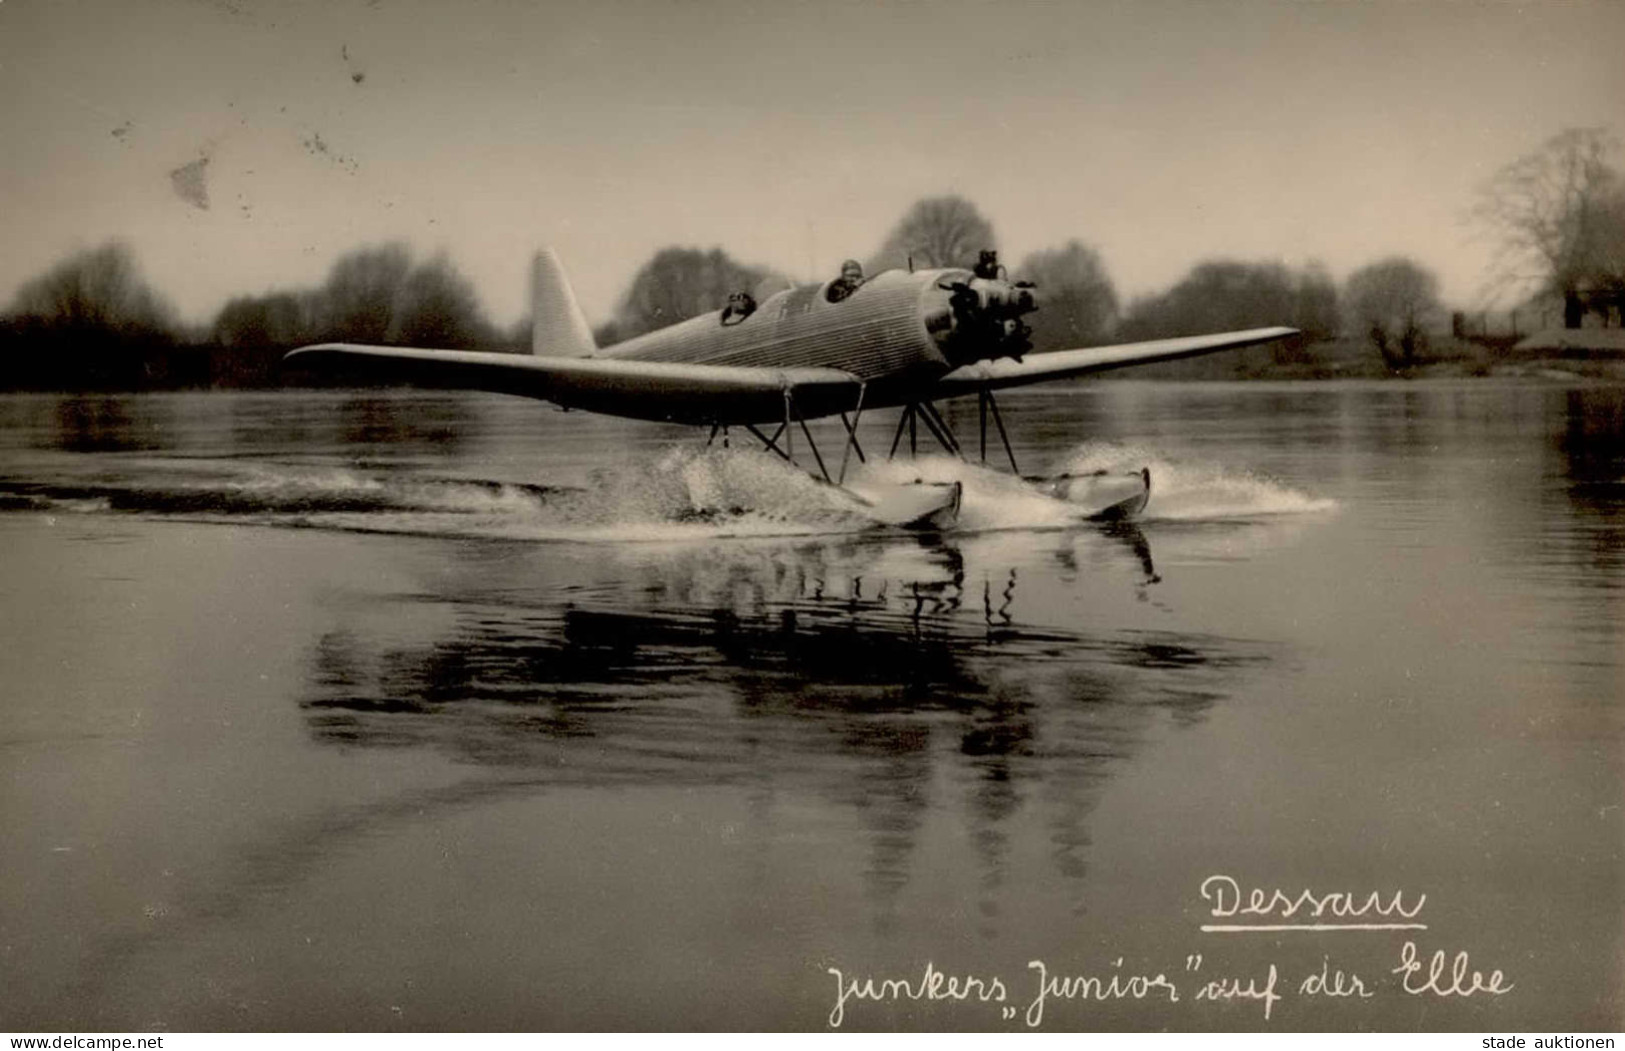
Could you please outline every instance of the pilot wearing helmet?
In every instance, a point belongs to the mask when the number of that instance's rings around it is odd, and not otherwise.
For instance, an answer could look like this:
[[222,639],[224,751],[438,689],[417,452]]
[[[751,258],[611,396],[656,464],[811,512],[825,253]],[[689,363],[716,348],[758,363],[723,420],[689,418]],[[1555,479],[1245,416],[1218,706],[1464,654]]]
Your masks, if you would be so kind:
[[721,324],[727,326],[740,323],[756,310],[757,305],[753,296],[746,292],[736,291],[729,295],[727,305],[721,315]]
[[839,302],[849,297],[864,281],[863,269],[859,262],[849,258],[842,264],[840,277],[831,283],[826,294],[827,300],[832,303]]

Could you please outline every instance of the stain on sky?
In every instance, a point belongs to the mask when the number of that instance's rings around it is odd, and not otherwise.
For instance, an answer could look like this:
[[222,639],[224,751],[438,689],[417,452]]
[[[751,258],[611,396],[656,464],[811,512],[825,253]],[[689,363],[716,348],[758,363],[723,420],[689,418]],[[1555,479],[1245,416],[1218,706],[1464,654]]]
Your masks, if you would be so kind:
[[351,71],[350,77],[353,83],[360,85],[365,79],[365,72],[355,68],[355,64],[351,62],[347,45],[341,45],[341,57]]
[[353,174],[358,171],[359,165],[355,158],[335,152],[318,131],[312,131],[309,135],[303,138],[302,142],[307,152],[313,156],[324,158]]
[[184,201],[202,210],[209,210],[209,200],[207,191],[206,174],[209,158],[205,156],[175,169],[169,173],[172,186],[176,194]]

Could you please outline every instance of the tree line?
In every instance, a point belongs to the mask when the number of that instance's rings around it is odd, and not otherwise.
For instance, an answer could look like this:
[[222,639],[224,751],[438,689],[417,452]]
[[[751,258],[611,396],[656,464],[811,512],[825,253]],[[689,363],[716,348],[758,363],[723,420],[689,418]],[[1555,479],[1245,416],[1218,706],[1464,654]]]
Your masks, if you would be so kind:
[[[167,301],[147,284],[128,245],[112,243],[74,254],[24,285],[0,319],[0,388],[47,389],[262,385],[278,383],[280,356],[294,345],[332,341],[503,351],[528,350],[529,318],[504,331],[489,321],[472,286],[443,253],[420,261],[401,243],[364,247],[340,257],[317,288],[234,297],[203,327],[185,327]],[[1339,285],[1323,266],[1221,259],[1201,261],[1169,289],[1122,304],[1098,251],[1080,238],[1029,254],[1008,269],[1012,277],[1037,283],[1041,309],[1031,317],[1035,352],[1286,323],[1303,335],[1274,349],[1277,362],[1300,359],[1308,345],[1343,333],[1367,339],[1386,367],[1399,370],[1418,361],[1442,315],[1437,277],[1418,261],[1397,255],[1362,266]],[[1590,311],[1614,318],[1625,312],[1625,177],[1608,162],[1616,141],[1603,129],[1569,129],[1504,167],[1481,186],[1472,214],[1500,245],[1493,281],[1561,304],[1565,324],[1578,327]],[[760,300],[792,282],[768,267],[741,263],[719,248],[668,247],[640,267],[609,320],[594,333],[603,346],[723,307],[730,292],[750,291]],[[916,201],[863,262],[868,273],[896,267],[971,267],[982,250],[999,247],[994,228],[973,203],[957,195]]]
[[114,242],[73,254],[21,287],[0,326],[0,387],[46,389],[269,385],[280,381],[280,358],[290,348],[312,342],[343,341],[471,349],[511,349],[518,333],[500,331],[487,320],[472,285],[443,254],[417,262],[403,244],[364,247],[340,257],[318,288],[234,297],[205,326],[191,327],[179,323],[174,308],[143,279],[133,251],[125,244]]

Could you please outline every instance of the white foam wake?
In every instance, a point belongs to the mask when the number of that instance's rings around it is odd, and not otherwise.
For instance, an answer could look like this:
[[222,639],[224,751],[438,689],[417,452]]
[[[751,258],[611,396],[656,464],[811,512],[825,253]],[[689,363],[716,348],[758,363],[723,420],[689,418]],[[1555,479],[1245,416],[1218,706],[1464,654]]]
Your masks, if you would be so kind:
[[[375,472],[357,468],[260,464],[223,473],[215,463],[182,466],[174,463],[119,485],[64,488],[57,500],[112,499],[120,510],[415,534],[599,541],[691,541],[711,538],[851,534],[876,526],[849,492],[814,479],[806,470],[754,449],[706,448],[682,444],[651,458],[628,457],[596,468],[585,486],[562,487],[471,478],[426,477],[411,471]],[[1152,474],[1152,497],[1142,516],[1145,520],[1220,521],[1315,513],[1335,508],[1335,501],[1317,498],[1270,479],[1210,463],[1177,462],[1146,448],[1090,442],[1063,453],[1045,473],[1132,475],[1147,466]],[[958,533],[1071,527],[1099,508],[1061,500],[1008,473],[941,455],[853,466],[846,489],[877,500],[888,486],[959,481],[962,487]]]
[[1090,442],[1076,448],[1058,463],[1057,472],[1086,473],[1100,470],[1126,473],[1148,468],[1151,475],[1151,497],[1140,517],[1144,520],[1203,521],[1320,513],[1336,509],[1337,501],[1311,495],[1245,469],[1237,469],[1216,463],[1175,461],[1161,456],[1156,450],[1130,445]]

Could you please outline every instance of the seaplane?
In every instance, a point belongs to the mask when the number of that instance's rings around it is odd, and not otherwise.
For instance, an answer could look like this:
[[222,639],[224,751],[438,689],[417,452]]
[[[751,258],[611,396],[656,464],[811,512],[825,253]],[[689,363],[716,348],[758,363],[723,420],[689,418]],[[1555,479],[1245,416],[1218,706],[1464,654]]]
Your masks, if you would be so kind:
[[[952,527],[960,510],[961,484],[916,482],[860,492],[845,485],[850,458],[867,463],[857,432],[865,412],[901,408],[888,457],[895,457],[905,431],[915,454],[921,427],[951,455],[965,459],[964,449],[936,405],[949,398],[977,397],[981,461],[986,464],[990,415],[1013,473],[1021,475],[994,392],[1013,387],[1206,354],[1283,339],[1297,330],[1275,327],[1032,354],[1026,315],[1039,308],[1038,290],[1029,282],[1012,280],[989,251],[974,268],[892,269],[867,277],[850,261],[835,280],[783,289],[759,302],[741,291],[725,307],[606,347],[597,346],[556,255],[546,248],[534,257],[531,276],[533,323],[530,354],[329,343],[300,347],[284,356],[286,365],[430,387],[481,390],[538,399],[572,410],[709,428],[709,444],[737,427],[797,468],[796,432],[801,434],[821,481],[880,526],[938,530]],[[1089,476],[1022,477],[1043,493],[1087,507],[1081,518],[1121,521],[1141,512],[1150,496],[1150,471],[1143,469],[1128,479],[1127,495],[1099,496],[1100,485],[1126,481]],[[808,421],[838,416],[845,431],[844,447],[834,473],[808,428]]]

